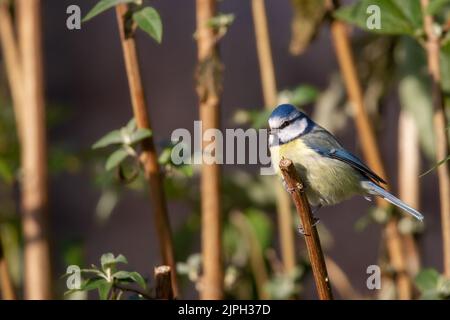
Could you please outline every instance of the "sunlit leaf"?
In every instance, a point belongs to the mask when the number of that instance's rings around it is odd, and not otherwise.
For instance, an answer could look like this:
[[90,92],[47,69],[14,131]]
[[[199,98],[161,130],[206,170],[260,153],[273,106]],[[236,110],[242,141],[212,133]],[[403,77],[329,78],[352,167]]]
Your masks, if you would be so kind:
[[106,147],[113,144],[118,144],[123,142],[123,138],[121,133],[120,130],[114,130],[108,133],[96,142],[91,148],[96,149]]
[[151,130],[147,129],[140,128],[131,134],[130,140],[130,144],[134,144],[152,136],[152,134]]
[[161,19],[158,13],[154,8],[150,7],[146,7],[141,9],[133,14],[133,19],[137,24],[140,28],[148,34],[159,43],[161,43],[162,37],[162,32],[163,32]]
[[442,10],[444,6],[449,5],[450,5],[450,0],[431,0],[427,8],[427,12],[432,15],[433,15],[437,13]]
[[417,275],[415,279],[415,283],[419,290],[424,291],[425,291],[438,288],[437,287],[439,278],[440,278],[440,274],[434,269],[428,268],[429,269],[424,269]]
[[128,154],[123,148],[121,148],[112,153],[108,158],[106,162],[105,168],[109,171],[116,167],[123,161],[124,161]]
[[235,18],[234,14],[218,14],[218,15],[212,18],[208,21],[208,26],[212,27],[213,28],[219,28],[228,27],[233,23]]
[[[370,32],[385,34],[401,34],[416,35],[422,28],[422,20],[420,2],[416,1],[390,0],[379,0],[375,3],[371,0],[361,0],[353,4],[341,7],[334,14],[336,18],[343,20],[349,23],[354,24],[361,28]],[[380,10],[380,28],[369,29],[367,25],[368,19],[371,14],[367,12],[369,6],[376,5]]]
[[130,132],[130,133],[135,131],[137,127],[137,126],[135,118],[130,119],[126,126],[127,131]]
[[125,3],[137,3],[142,2],[139,0],[100,0],[88,13],[83,19],[82,21],[85,22],[104,12],[109,9],[114,7],[117,5]]
[[308,85],[300,85],[295,88],[291,90],[285,90],[280,92],[279,99],[282,100],[286,99],[288,101],[281,101],[284,103],[289,103],[294,105],[298,107],[301,107],[308,104],[313,102],[317,99],[319,92],[315,87]]
[[106,253],[101,256],[101,264],[103,269],[105,269],[111,265],[120,263],[127,264],[128,262],[126,258],[121,254],[120,254],[116,257],[111,253]]

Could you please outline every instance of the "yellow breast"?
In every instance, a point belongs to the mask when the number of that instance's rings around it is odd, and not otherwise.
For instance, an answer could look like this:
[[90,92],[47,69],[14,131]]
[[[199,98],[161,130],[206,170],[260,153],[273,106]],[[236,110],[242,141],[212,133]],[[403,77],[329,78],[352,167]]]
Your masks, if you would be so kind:
[[306,190],[308,199],[313,206],[319,204],[326,205],[335,204],[361,191],[359,174],[352,168],[344,162],[322,156],[310,148],[300,139],[296,139],[280,146],[271,147],[271,158],[276,171],[279,175],[279,168],[278,164],[282,157],[292,160],[303,182],[306,186]]

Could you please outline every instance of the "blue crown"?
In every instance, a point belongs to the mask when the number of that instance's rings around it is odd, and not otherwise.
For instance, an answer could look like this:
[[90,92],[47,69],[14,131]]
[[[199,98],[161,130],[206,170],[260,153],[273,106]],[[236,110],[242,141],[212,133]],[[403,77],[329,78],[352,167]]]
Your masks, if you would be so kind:
[[298,111],[293,105],[289,104],[282,104],[278,106],[277,106],[272,112],[269,118],[283,118],[288,117],[291,113],[295,112],[299,112]]

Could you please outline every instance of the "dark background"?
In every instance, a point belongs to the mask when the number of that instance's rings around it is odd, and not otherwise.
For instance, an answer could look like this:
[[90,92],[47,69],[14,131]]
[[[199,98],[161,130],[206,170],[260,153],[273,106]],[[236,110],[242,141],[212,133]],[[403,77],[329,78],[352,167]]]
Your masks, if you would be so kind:
[[[70,31],[66,27],[66,8],[72,4],[79,4],[83,17],[97,1],[54,0],[43,2],[45,46],[46,94],[48,104],[62,105],[70,109],[71,115],[68,121],[49,132],[50,143],[63,143],[76,150],[87,150],[103,134],[125,124],[132,116],[127,84],[114,9],[82,25],[82,29]],[[63,174],[53,177],[50,182],[50,209],[55,265],[54,276],[57,280],[66,267],[61,256],[65,243],[78,239],[84,244],[86,263],[97,263],[101,254],[107,252],[122,253],[128,258],[130,267],[146,275],[150,275],[155,265],[159,264],[157,241],[154,232],[152,213],[147,199],[132,192],[127,192],[105,225],[97,225],[94,214],[100,191],[92,185],[93,177],[87,169],[77,174]],[[198,109],[193,76],[196,60],[196,48],[193,36],[195,29],[195,1],[182,0],[156,1],[151,2],[161,15],[164,28],[162,45],[158,44],[139,31],[138,43],[143,79],[156,141],[167,139],[175,128],[193,129],[193,121],[198,119]],[[225,66],[222,112],[222,128],[234,127],[230,117],[239,108],[255,108],[263,106],[250,2],[241,0],[227,0],[220,3],[219,12],[235,13],[235,21],[220,44],[221,56]],[[314,43],[302,56],[294,57],[289,54],[291,9],[289,0],[273,0],[266,3],[278,89],[290,88],[302,83],[310,84],[322,89],[326,88],[331,72],[338,69],[327,27],[323,29]],[[334,237],[334,243],[328,252],[350,277],[352,284],[364,294],[371,294],[365,286],[367,265],[376,264],[380,249],[380,226],[372,225],[361,233],[354,231],[355,221],[366,212],[370,204],[362,198],[355,198],[334,207],[322,209],[319,215]],[[425,213],[426,230],[420,242],[424,266],[441,266],[441,245],[436,174],[431,174],[422,178],[421,211]],[[396,92],[392,92],[383,107],[383,121],[379,141],[392,189],[396,190],[398,102]],[[351,121],[346,129],[337,136],[349,150],[361,155],[353,125]],[[191,210],[178,204],[169,204],[172,227],[176,229]],[[183,297],[196,297],[193,289]],[[303,238],[297,236],[298,246],[303,246]],[[224,170],[233,170],[232,166],[227,166]],[[199,244],[192,252],[199,252]]]

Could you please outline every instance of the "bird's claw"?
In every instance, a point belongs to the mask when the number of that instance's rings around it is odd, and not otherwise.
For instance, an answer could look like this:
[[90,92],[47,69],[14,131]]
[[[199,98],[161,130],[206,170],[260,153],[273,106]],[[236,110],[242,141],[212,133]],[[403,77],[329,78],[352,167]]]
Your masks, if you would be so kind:
[[295,187],[290,187],[286,185],[288,184],[284,183],[285,187],[285,189],[286,189],[288,193],[292,194],[297,191],[302,189],[302,185],[299,183],[297,183]]

